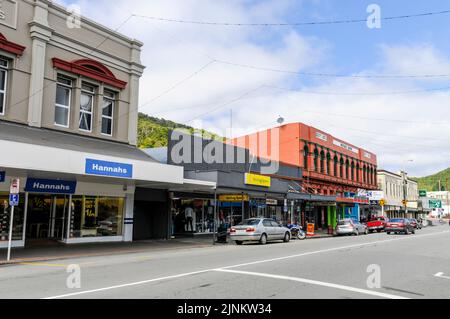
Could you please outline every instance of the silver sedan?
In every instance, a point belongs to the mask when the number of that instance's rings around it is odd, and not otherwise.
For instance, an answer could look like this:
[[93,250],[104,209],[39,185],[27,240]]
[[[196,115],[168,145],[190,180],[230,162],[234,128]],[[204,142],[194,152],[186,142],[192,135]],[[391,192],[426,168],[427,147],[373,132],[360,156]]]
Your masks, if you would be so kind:
[[339,221],[336,230],[337,235],[354,235],[365,234],[367,235],[369,231],[366,225],[362,224],[351,219],[344,219]]
[[237,245],[241,245],[245,241],[257,241],[261,244],[265,244],[269,241],[278,240],[282,240],[285,242],[289,242],[291,237],[289,229],[277,223],[275,220],[266,218],[252,218],[245,220],[238,225],[231,227],[230,232],[230,236],[231,240],[235,241]]

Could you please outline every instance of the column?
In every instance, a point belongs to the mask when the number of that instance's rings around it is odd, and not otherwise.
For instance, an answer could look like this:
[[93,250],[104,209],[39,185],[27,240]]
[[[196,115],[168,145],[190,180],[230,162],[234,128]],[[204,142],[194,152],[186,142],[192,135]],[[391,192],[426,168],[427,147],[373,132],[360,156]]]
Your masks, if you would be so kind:
[[125,206],[125,213],[124,220],[127,221],[124,225],[123,236],[123,241],[128,242],[132,242],[133,240],[133,233],[134,211],[134,193],[132,194],[128,193],[127,195],[126,193]]
[[132,45],[131,54],[131,65],[130,63],[131,73],[129,85],[130,102],[129,106],[128,131],[128,140],[130,145],[137,145],[137,133],[139,104],[139,80],[142,75],[144,68],[141,64],[140,58],[142,43],[138,41],[134,41]]
[[332,226],[331,211],[331,207],[329,206],[327,206],[327,225],[329,230],[330,226]]
[[36,0],[34,4],[34,15],[33,20],[29,23],[30,29],[30,36],[32,40],[31,51],[31,71],[28,110],[28,124],[31,126],[40,127],[42,120],[43,97],[44,87],[44,83],[46,60],[46,46],[52,35],[53,30],[48,26],[48,6],[47,1]]

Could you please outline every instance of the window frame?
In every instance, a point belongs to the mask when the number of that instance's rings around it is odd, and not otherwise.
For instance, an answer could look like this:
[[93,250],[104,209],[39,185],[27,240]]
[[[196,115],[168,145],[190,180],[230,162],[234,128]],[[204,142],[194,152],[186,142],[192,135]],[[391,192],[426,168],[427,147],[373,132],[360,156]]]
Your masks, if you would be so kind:
[[[72,105],[72,100],[73,82],[74,80],[61,74],[58,74],[56,82],[56,89],[60,86],[61,86],[70,90],[69,91],[68,106],[56,103],[56,95],[55,98],[55,112],[54,125],[59,127],[68,128],[70,127],[70,116]],[[68,113],[67,118],[67,125],[63,125],[56,122],[56,109],[57,107],[67,109]],[[66,84],[58,81],[58,78],[62,78],[67,80],[71,82],[71,85]]]
[[[118,93],[107,89],[104,89],[103,97],[102,102],[103,100],[101,111],[101,124],[100,131],[101,135],[112,137],[113,136],[114,128],[114,115],[117,98]],[[105,106],[105,100],[110,101],[112,104],[111,116],[107,116],[103,114],[103,110]],[[103,119],[107,119],[111,121],[111,132],[110,134],[104,133],[103,132]],[[104,93],[109,93],[113,95],[113,97],[108,96]]]
[[[81,88],[80,99],[80,109],[79,113],[80,113],[79,117],[78,130],[83,132],[92,133],[93,131],[94,108],[94,101],[96,94],[95,90],[97,90],[95,86],[85,82],[82,82]],[[83,94],[92,96],[90,112],[88,112],[82,109],[81,104],[81,98]],[[89,114],[91,115],[90,120],[90,126],[89,130],[84,129],[80,128],[81,124],[82,113]],[[83,89],[84,86],[91,87],[93,91],[89,91],[85,89]]]
[[1,108],[0,113],[1,116],[5,115],[6,103],[7,95],[8,81],[8,77],[10,62],[8,59],[2,56],[0,56],[0,60],[2,60],[6,62],[6,67],[1,65],[0,66],[0,71],[4,72],[5,74],[5,78],[3,91],[0,87],[0,93],[4,94],[3,95],[3,101],[2,105],[0,105]]

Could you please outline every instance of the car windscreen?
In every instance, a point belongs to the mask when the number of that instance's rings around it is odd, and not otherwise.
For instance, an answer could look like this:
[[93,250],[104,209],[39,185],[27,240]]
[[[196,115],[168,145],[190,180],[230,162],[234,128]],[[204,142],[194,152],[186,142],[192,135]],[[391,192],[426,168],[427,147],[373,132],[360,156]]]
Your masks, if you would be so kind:
[[346,220],[344,221],[340,221],[339,220],[338,225],[347,225],[351,224],[351,221]]
[[258,224],[259,224],[260,220],[258,219],[247,219],[237,225],[247,225],[254,226]]
[[390,222],[393,223],[402,223],[406,220],[402,219],[391,219]]

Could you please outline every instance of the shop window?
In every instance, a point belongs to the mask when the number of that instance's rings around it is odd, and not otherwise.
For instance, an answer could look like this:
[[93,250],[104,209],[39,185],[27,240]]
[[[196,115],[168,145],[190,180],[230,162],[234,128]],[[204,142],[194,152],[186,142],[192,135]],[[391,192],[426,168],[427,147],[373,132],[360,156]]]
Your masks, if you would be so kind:
[[121,236],[123,233],[123,220],[124,198],[85,196],[73,196],[72,201],[72,219],[70,231],[70,237],[73,238],[93,237],[112,236]]
[[7,92],[8,71],[9,61],[0,57],[0,115],[4,115],[6,104],[6,99],[7,95],[6,90]]
[[66,127],[69,127],[69,121],[71,104],[72,84],[72,80],[58,75],[57,80],[56,90],[55,113],[55,125]]
[[116,94],[113,92],[105,90],[103,98],[102,115],[101,133],[105,135],[112,136],[113,128],[113,123],[114,111],[116,100]]
[[89,85],[83,84],[82,87],[80,106],[79,129],[83,131],[92,132],[92,124],[93,108],[95,92],[95,88]]
[[[9,193],[0,193],[0,242],[9,240],[10,212],[11,207],[9,205]],[[21,194],[19,204],[20,205],[14,208],[14,215],[12,236],[12,240],[22,240],[23,238],[24,217],[25,197],[23,194]]]

